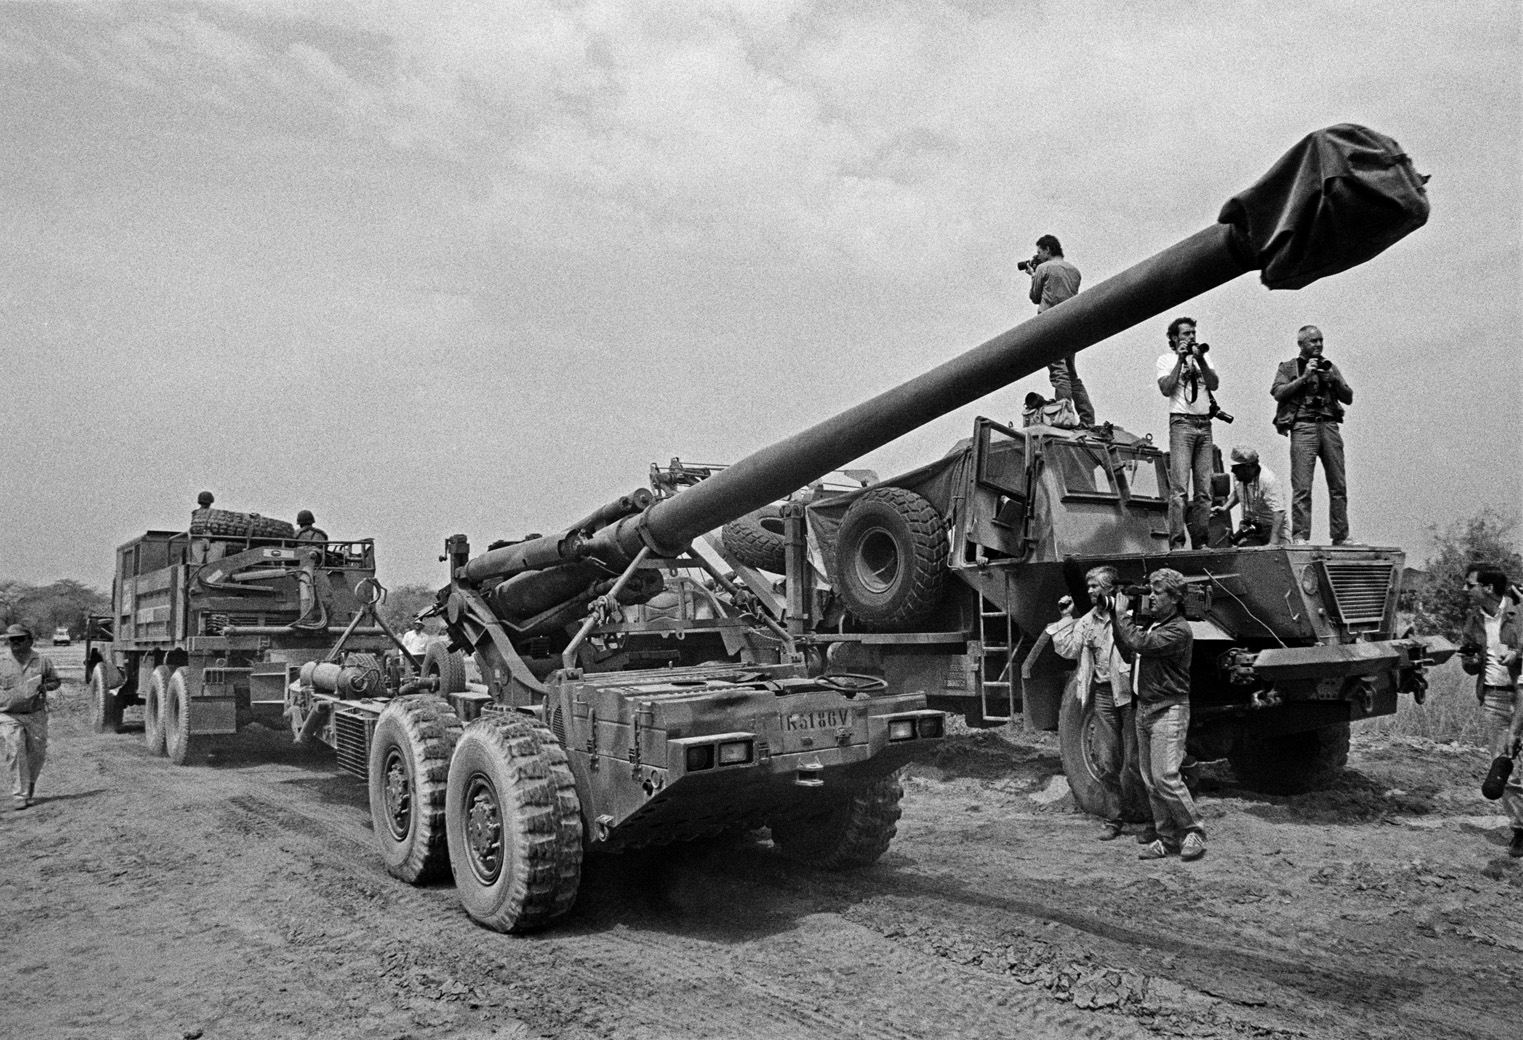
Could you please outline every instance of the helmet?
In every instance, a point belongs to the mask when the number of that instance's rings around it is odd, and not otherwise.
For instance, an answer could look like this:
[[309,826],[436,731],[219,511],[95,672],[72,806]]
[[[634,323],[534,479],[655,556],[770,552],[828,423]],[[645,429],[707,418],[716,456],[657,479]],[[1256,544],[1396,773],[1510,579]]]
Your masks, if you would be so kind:
[[315,519],[313,514],[310,510],[302,509],[297,514],[296,519],[298,526],[309,526],[315,523]]
[[213,494],[209,491],[201,491],[197,497],[198,506],[203,507],[210,507],[215,500]]

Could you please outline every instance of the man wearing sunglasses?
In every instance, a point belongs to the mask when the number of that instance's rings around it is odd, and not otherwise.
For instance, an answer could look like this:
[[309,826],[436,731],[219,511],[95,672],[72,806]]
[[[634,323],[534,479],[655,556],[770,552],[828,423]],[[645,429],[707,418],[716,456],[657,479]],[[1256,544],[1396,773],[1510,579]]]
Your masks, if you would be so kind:
[[26,809],[33,799],[37,777],[45,762],[48,738],[48,693],[61,685],[50,659],[34,652],[32,632],[18,624],[12,624],[4,633],[10,652],[0,652],[0,736],[16,809]]

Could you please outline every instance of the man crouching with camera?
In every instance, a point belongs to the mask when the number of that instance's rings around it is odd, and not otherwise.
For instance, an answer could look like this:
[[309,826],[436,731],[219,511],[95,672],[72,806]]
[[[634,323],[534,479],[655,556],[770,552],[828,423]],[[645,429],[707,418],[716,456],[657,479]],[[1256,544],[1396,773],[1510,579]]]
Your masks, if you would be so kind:
[[[1206,855],[1205,831],[1181,772],[1190,720],[1190,678],[1194,637],[1182,610],[1187,584],[1182,573],[1167,567],[1152,572],[1148,588],[1130,587],[1107,599],[1115,643],[1123,658],[1132,662],[1133,689],[1137,700],[1136,717],[1139,766],[1149,797],[1155,835],[1140,854],[1140,859],[1158,859],[1176,853],[1189,862]],[[1128,597],[1137,598],[1137,615],[1146,615],[1146,627],[1139,627],[1128,608]]]

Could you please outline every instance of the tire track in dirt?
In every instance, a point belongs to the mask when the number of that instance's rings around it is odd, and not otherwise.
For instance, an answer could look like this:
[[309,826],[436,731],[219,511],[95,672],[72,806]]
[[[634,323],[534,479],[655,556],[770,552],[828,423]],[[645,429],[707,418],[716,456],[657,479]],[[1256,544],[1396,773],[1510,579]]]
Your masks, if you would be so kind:
[[[506,949],[532,943],[535,963],[519,962],[514,985],[534,993],[542,1014],[516,1005],[513,1012],[537,1028],[562,1029],[570,1019],[601,1035],[631,1027],[659,1028],[679,1022],[683,1034],[722,1036],[857,1036],[879,1040],[909,1040],[946,1029],[1001,1032],[1017,1020],[1024,1035],[1104,1038],[1141,1035],[1127,1023],[1077,1011],[993,977],[970,978],[941,959],[908,949],[860,925],[842,922],[833,914],[811,914],[779,942],[726,942],[607,921],[627,914],[628,907],[604,894],[596,921],[584,921],[573,937],[553,932],[526,939],[478,932]],[[449,886],[414,888],[389,879],[385,914],[366,923],[366,931],[383,932],[449,966],[451,976],[469,989],[490,988],[496,979],[493,959],[460,958],[450,935],[420,936],[417,929],[450,932],[468,926]],[[227,812],[262,820],[319,846],[308,851],[336,872],[324,886],[324,895],[352,916],[371,902],[353,898],[342,872],[363,866],[328,843],[336,811],[307,805],[288,787],[230,795]],[[858,952],[857,964],[873,962],[875,979],[842,981],[843,988],[873,991],[879,1009],[872,1014],[844,995],[838,1007],[817,995],[822,979],[816,965],[840,962],[843,944]],[[657,994],[628,1003],[617,1023],[608,1023],[602,1007],[608,993],[634,994],[652,989],[653,974],[660,980]],[[379,873],[368,833],[351,825],[343,828],[351,852]],[[882,988],[903,989],[901,1000],[883,1002]],[[411,919],[403,928],[395,911],[406,908]]]

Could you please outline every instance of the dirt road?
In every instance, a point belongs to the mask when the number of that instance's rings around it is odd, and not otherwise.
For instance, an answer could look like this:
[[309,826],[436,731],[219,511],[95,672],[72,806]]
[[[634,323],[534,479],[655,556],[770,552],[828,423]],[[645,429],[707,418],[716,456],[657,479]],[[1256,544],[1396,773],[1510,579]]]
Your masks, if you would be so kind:
[[1291,799],[1254,796],[1209,769],[1201,787],[1211,852],[1199,863],[1137,861],[1134,842],[1098,843],[1094,822],[1073,812],[1052,739],[1010,740],[990,732],[957,738],[910,771],[899,838],[876,868],[854,875],[817,874],[787,864],[760,836],[737,844],[592,861],[577,909],[551,932],[519,939],[474,927],[448,885],[415,890],[386,876],[372,850],[364,789],[320,752],[302,752],[277,733],[247,732],[213,766],[181,770],[147,754],[139,735],[94,736],[85,725],[83,689],[68,683],[53,716],[53,751],[33,809],[0,813],[0,976],[6,980],[0,1035],[23,1037],[677,1038],[684,1037],[1516,1037],[1523,972],[1523,863],[1505,856],[1506,823],[1479,794],[1481,752],[1411,740],[1376,743],[1357,736],[1350,771],[1333,791]]

